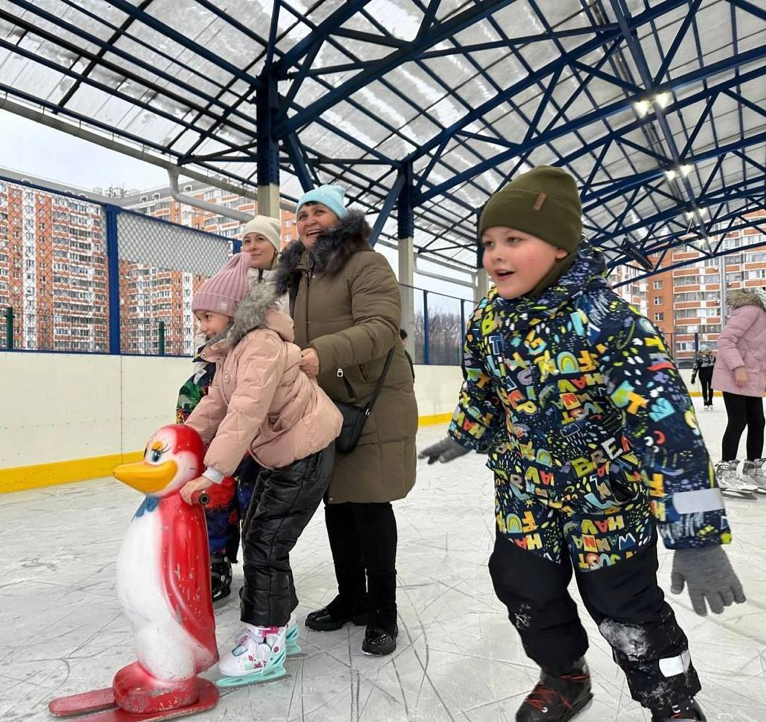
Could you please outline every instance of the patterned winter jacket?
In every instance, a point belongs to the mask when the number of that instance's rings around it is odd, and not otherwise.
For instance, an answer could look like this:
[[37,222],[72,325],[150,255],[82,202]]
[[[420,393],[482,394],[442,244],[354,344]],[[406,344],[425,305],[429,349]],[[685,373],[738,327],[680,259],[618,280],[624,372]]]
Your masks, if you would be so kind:
[[576,262],[560,281],[535,300],[524,298],[505,301],[493,288],[476,308],[467,328],[463,364],[464,382],[449,433],[460,444],[489,455],[488,466],[495,472],[498,527],[502,532],[512,485],[565,514],[606,514],[642,494],[641,481],[648,489],[651,508],[667,548],[696,547],[729,542],[731,537],[721,496],[686,387],[670,356],[661,333],[641,314],[607,287],[603,254],[593,250],[582,250]]
[[194,358],[193,375],[180,387],[176,408],[176,423],[184,424],[203,397],[207,395],[216,371],[216,364],[205,360],[200,356],[205,347],[203,343],[199,348]]

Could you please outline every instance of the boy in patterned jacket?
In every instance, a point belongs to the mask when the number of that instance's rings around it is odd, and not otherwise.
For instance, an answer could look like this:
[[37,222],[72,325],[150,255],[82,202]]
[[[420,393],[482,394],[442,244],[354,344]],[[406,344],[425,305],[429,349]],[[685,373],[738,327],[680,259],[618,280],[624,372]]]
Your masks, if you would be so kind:
[[496,540],[489,566],[495,590],[521,637],[525,651],[542,669],[540,680],[517,711],[516,722],[563,722],[574,719],[592,699],[590,677],[584,658],[589,642],[567,589],[573,570],[584,604],[625,673],[633,698],[651,711],[653,722],[706,719],[694,697],[701,687],[690,658],[687,641],[657,583],[657,532],[674,554],[671,591],[678,594],[687,584],[695,612],[702,615],[746,599],[722,546],[731,540],[724,506],[688,393],[657,328],[608,288],[603,254],[591,248],[581,248],[581,206],[574,180],[559,168],[539,167],[516,179],[488,201],[478,227],[484,266],[495,285],[477,307],[467,329],[464,356],[464,383],[447,438],[420,453],[429,463],[450,461],[472,449],[488,455],[496,490]]

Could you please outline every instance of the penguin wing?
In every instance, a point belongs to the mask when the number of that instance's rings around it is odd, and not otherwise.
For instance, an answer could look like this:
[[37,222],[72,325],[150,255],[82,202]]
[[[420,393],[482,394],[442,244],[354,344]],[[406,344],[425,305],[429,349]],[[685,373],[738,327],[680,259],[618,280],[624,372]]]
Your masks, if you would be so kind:
[[184,628],[209,653],[200,660],[200,672],[216,662],[218,658],[215,634],[215,621],[212,600],[207,531],[202,507],[185,503],[177,493],[161,501],[163,546],[162,555],[165,590],[172,610],[178,621]]

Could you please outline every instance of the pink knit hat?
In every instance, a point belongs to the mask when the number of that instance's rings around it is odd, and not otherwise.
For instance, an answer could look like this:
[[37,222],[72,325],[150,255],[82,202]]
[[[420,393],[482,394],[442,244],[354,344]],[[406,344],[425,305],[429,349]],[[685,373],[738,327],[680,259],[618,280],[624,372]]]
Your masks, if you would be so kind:
[[250,285],[248,281],[247,274],[250,267],[250,256],[246,253],[238,253],[231,258],[223,268],[205,282],[195,294],[192,301],[192,311],[207,311],[224,315],[234,318],[238,304],[250,293]]

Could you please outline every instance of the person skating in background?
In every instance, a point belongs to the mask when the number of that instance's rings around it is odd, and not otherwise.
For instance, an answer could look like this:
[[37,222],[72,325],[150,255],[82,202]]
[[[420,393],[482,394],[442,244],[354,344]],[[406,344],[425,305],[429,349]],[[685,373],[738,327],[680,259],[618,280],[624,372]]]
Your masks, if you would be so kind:
[[715,356],[711,348],[707,345],[702,344],[696,355],[691,379],[691,383],[695,384],[697,376],[699,377],[702,391],[704,409],[713,409],[713,391],[712,384],[713,368],[715,364]]
[[[718,356],[713,370],[712,385],[714,389],[722,391],[727,414],[727,425],[722,442],[722,458],[715,468],[719,484],[725,490],[744,495],[752,495],[756,490],[766,494],[766,471],[763,458],[764,432],[763,396],[766,388],[766,292],[760,288],[729,291],[727,298],[731,313],[717,342]],[[738,452],[741,436],[747,427],[746,458],[740,466]]]
[[405,355],[409,364],[412,375],[413,383],[415,380],[414,364],[411,356],[406,348],[406,343],[408,336],[407,330],[400,329],[399,333]]
[[[254,487],[260,468],[248,453],[233,475],[211,489],[205,511],[208,533],[211,573],[212,601],[219,601],[231,595],[232,564],[237,562],[241,534],[239,525],[245,522]],[[193,362],[193,374],[181,387],[176,407],[176,423],[184,423],[203,397],[207,394],[215,374],[216,364],[202,360],[201,353],[209,339],[222,331],[230,320],[220,314],[205,312],[198,319],[198,332],[195,338],[196,353]],[[273,272],[277,265],[281,243],[281,227],[278,219],[265,216],[256,216],[243,227],[242,252],[251,259],[247,277],[251,286],[272,281]],[[279,299],[280,310],[285,310],[285,299]]]
[[298,603],[288,556],[322,499],[331,480],[336,440],[342,421],[341,413],[314,381],[300,370],[301,354],[294,341],[293,325],[289,316],[278,310],[280,301],[272,284],[257,284],[251,288],[247,276],[249,260],[245,253],[235,256],[193,296],[192,310],[196,315],[213,314],[228,318],[225,327],[209,341],[202,353],[203,359],[217,364],[218,369],[210,389],[184,423],[197,431],[207,446],[204,473],[181,488],[181,498],[190,503],[195,492],[211,488],[233,474],[247,451],[260,467],[243,534],[244,586],[240,604],[242,627],[233,650],[221,656],[218,670],[225,676],[239,678],[233,684],[264,681],[284,674],[284,657],[297,637],[297,625],[291,616]]
[[542,669],[540,680],[518,709],[516,722],[564,722],[574,718],[591,702],[591,681],[585,657],[589,642],[567,589],[573,570],[584,604],[626,675],[632,697],[651,711],[653,722],[706,719],[695,698],[701,687],[690,658],[687,640],[657,583],[657,534],[673,550],[672,592],[688,587],[694,609],[701,615],[746,599],[722,545],[731,539],[724,506],[686,389],[658,330],[635,309],[606,287],[604,256],[595,249],[581,248],[581,206],[574,180],[560,168],[540,167],[520,176],[490,198],[481,215],[479,231],[484,266],[495,284],[473,313],[466,334],[463,367],[465,380],[447,438],[421,451],[421,458],[445,463],[473,449],[487,455],[495,477],[496,542],[488,567],[496,590],[521,638],[525,651]]

